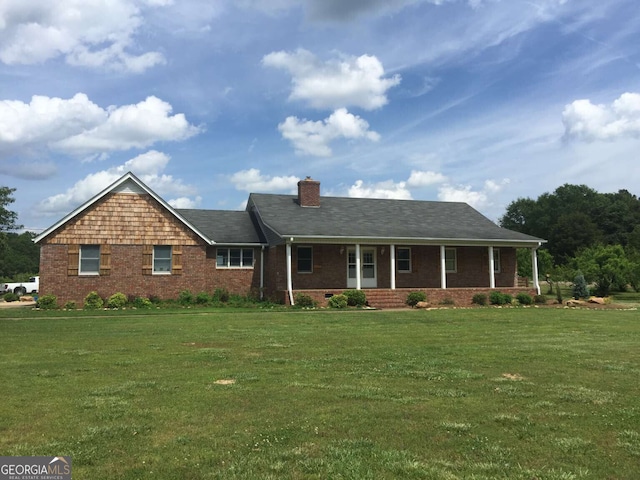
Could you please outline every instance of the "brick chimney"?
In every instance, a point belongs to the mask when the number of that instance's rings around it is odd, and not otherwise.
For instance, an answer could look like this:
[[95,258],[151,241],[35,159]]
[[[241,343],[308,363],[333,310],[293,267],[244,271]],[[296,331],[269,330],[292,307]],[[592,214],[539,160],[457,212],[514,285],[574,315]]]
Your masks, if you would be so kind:
[[298,182],[298,202],[301,207],[320,207],[320,182],[313,180],[308,175],[305,179]]

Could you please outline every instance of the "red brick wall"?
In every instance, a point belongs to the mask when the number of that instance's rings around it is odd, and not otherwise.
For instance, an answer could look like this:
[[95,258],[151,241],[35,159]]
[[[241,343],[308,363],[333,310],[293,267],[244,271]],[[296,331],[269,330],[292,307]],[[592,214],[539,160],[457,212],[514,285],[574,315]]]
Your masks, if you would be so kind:
[[253,269],[217,269],[215,263],[215,247],[199,246],[182,246],[182,275],[142,275],[143,247],[139,245],[111,245],[111,270],[109,275],[67,275],[68,256],[67,245],[43,245],[41,249],[40,280],[40,295],[51,294],[56,296],[59,304],[63,305],[68,301],[74,301],[81,306],[84,298],[90,291],[97,291],[104,299],[119,291],[127,295],[148,297],[155,296],[164,299],[177,298],[181,291],[188,290],[195,294],[203,291],[212,294],[216,288],[224,288],[233,294],[247,295],[259,293],[260,258],[259,249],[254,251],[255,265]]

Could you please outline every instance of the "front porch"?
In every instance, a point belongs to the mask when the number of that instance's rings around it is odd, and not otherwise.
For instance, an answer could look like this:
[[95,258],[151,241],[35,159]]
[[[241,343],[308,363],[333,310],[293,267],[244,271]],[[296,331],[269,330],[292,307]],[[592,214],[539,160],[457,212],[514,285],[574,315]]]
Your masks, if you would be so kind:
[[[450,305],[462,307],[472,306],[472,297],[477,294],[486,294],[488,299],[492,291],[498,291],[509,294],[514,297],[519,293],[525,292],[532,296],[537,294],[536,289],[529,287],[511,287],[494,289],[482,287],[474,288],[450,288],[446,289],[436,288],[403,288],[389,289],[379,288],[362,290],[366,295],[368,305],[378,309],[407,308],[406,301],[408,293],[421,291],[426,294],[428,303],[434,306],[443,305]],[[306,290],[293,290],[293,297],[299,294],[307,295],[314,299],[320,307],[326,307],[331,296],[343,293],[347,289],[308,289]],[[288,292],[282,292],[286,304],[290,304]]]

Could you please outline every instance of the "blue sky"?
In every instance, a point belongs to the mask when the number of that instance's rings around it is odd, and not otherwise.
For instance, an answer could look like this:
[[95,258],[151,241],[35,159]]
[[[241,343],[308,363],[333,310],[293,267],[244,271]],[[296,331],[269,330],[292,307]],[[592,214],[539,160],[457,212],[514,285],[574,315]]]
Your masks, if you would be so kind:
[[640,14],[636,0],[209,0],[59,0],[51,3],[4,0],[0,5],[0,185],[16,188],[13,209],[26,229],[38,232],[52,224],[130,170],[172,205],[183,208],[242,209],[249,192],[294,193],[297,181],[308,176],[320,181],[323,195],[456,201],[466,201],[495,221],[510,202],[520,197],[536,197],[566,183],[585,184],[603,193],[626,189],[638,196],[640,135]]

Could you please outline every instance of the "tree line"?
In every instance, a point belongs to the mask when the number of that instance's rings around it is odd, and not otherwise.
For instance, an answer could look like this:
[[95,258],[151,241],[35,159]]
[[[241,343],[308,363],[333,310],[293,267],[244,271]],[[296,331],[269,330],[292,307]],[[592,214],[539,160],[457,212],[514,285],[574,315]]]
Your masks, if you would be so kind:
[[[536,199],[520,198],[509,204],[499,223],[503,227],[548,240],[540,252],[540,273],[554,276],[556,280],[572,280],[582,274],[588,282],[594,284],[596,295],[607,295],[612,291],[623,291],[629,286],[636,290],[640,289],[640,199],[626,190],[620,190],[616,193],[600,193],[584,185],[565,184],[551,193],[545,193]],[[525,273],[529,273],[530,265],[525,256],[521,254],[521,266]]]

